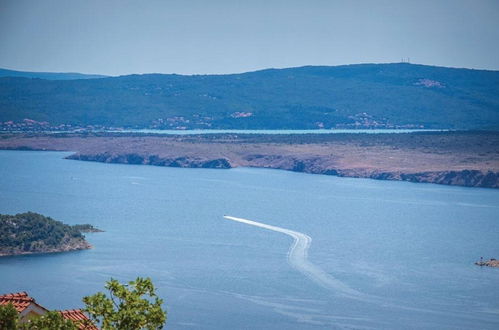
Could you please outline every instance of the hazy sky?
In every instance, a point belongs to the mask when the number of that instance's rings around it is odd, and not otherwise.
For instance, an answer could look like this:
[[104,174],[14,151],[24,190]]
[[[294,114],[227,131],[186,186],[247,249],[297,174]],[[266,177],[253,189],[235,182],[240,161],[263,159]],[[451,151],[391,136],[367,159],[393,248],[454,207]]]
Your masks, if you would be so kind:
[[122,0],[0,0],[0,67],[18,70],[97,73],[113,75],[151,72],[192,74],[197,73],[223,73],[240,72],[272,67],[286,67],[308,65],[331,65],[372,62],[400,62],[402,58],[410,58],[411,62],[435,65],[499,70],[499,0],[362,0],[341,1],[301,0],[207,0],[203,1],[187,0],[170,1]]

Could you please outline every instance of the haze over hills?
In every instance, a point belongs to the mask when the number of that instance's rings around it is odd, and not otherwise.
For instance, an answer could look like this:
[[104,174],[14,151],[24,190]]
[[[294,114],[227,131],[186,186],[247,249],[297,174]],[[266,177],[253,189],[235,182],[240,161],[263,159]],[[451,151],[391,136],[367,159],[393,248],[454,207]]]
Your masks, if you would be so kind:
[[143,128],[230,128],[263,129],[360,128],[415,127],[463,129],[499,129],[499,71],[473,70],[398,63],[390,64],[368,64],[337,66],[311,66],[283,69],[270,69],[240,74],[220,75],[201,75],[149,74],[79,80],[51,80],[10,77],[0,78],[0,121],[20,122],[27,118],[36,121],[44,121],[52,125],[68,124],[80,126],[92,125]]
[[102,75],[91,74],[73,73],[64,73],[42,72],[34,72],[18,71],[0,68],[0,77],[16,77],[33,78],[37,78],[49,80],[65,80],[84,79],[88,79],[103,78],[108,76]]

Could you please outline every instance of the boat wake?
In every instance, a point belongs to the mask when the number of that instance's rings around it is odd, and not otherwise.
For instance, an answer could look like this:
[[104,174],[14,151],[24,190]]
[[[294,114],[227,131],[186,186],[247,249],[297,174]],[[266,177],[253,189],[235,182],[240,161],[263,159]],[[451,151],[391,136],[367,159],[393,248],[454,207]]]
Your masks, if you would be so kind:
[[280,227],[270,225],[259,222],[246,219],[229,216],[224,216],[224,218],[230,220],[282,233],[292,237],[294,241],[288,252],[287,258],[290,265],[295,269],[319,285],[325,288],[333,291],[339,295],[350,298],[364,300],[368,297],[366,295],[352,288],[329,274],[319,267],[315,265],[308,260],[308,251],[310,247],[312,239],[311,237],[303,233]]
[[413,312],[421,312],[436,315],[445,315],[449,317],[466,318],[476,318],[474,314],[467,315],[468,313],[462,312],[458,314],[444,311],[427,308],[421,308],[409,306],[405,306],[402,302],[391,302],[385,299],[360,292],[352,288],[323,270],[308,260],[308,251],[311,244],[312,238],[306,234],[280,227],[274,226],[251,220],[224,215],[224,218],[230,220],[282,233],[292,237],[295,240],[289,249],[287,257],[289,264],[295,269],[319,285],[331,291],[337,295],[343,297],[377,305],[382,307],[391,309],[395,308]]

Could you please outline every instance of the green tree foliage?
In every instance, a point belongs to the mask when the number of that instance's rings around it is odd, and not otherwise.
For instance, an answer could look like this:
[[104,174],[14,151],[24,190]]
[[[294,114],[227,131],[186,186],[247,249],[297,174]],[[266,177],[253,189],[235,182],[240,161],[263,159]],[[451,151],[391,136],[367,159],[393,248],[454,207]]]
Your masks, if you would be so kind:
[[76,330],[77,328],[73,322],[64,319],[60,313],[56,311],[51,311],[42,316],[35,317],[26,322],[22,323],[19,322],[19,314],[13,306],[12,303],[4,306],[0,306],[0,330]]
[[60,313],[56,311],[50,311],[42,316],[32,318],[27,322],[19,324],[17,329],[22,330],[77,330],[76,325],[72,321],[64,319]]
[[[343,125],[364,125],[366,121],[399,125],[423,125],[427,127],[452,128],[475,128],[499,126],[499,72],[495,71],[460,69],[398,63],[394,64],[369,64],[328,67],[308,67],[265,70],[240,74],[224,75],[199,75],[189,76],[156,74],[123,76],[98,79],[64,80],[51,80],[5,77],[0,79],[0,122],[13,121],[20,122],[26,118],[57,124],[168,128],[178,126],[194,128],[317,128],[317,122],[321,122],[327,128]],[[252,115],[239,117],[239,113]]]
[[[161,306],[164,301],[155,294],[155,288],[150,278],[139,278],[134,281],[130,281],[126,284],[122,284],[113,279],[107,282],[105,287],[109,292],[109,296],[101,292],[82,298],[86,306],[84,310],[90,317],[94,325],[98,325],[104,330],[125,330],[148,329],[162,329],[166,321],[167,315]],[[64,319],[58,311],[50,311],[41,316],[32,318],[27,322],[21,323],[17,321],[19,316],[12,304],[0,306],[0,330],[78,330],[78,325],[69,320]]]
[[0,329],[3,330],[15,330],[17,325],[18,318],[18,314],[16,310],[13,305],[9,303],[10,304],[4,305],[0,305]]
[[47,248],[53,248],[64,242],[73,239],[83,239],[84,237],[78,229],[78,228],[64,224],[51,218],[32,212],[28,212],[14,215],[4,215],[0,214],[0,252],[18,251],[21,252],[42,252]]
[[127,284],[122,284],[113,279],[107,282],[105,287],[109,292],[109,296],[101,292],[91,296],[84,297],[83,300],[86,305],[85,311],[89,314],[92,320],[97,324],[101,326],[103,330],[120,329],[161,329],[166,321],[166,313],[161,306],[164,301],[156,295],[154,286],[150,278],[142,278],[138,277],[135,281],[131,281]]

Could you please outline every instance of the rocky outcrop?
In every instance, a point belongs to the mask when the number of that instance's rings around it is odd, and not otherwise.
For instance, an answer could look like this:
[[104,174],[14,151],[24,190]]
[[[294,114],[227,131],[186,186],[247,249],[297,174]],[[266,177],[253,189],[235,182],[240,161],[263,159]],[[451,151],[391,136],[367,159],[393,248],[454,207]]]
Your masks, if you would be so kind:
[[414,173],[386,172],[373,172],[369,177],[373,179],[386,180],[398,180],[421,183],[433,183],[449,185],[455,185],[472,187],[476,187],[499,188],[499,173],[490,171],[468,170],[463,170],[461,171],[434,171]]
[[192,168],[206,168],[227,169],[232,167],[229,161],[224,158],[208,159],[197,157],[185,157],[187,156],[172,158],[164,158],[157,155],[141,155],[133,153],[129,154],[112,154],[108,153],[94,154],[83,154],[77,153],[67,157],[67,159],[102,162],[109,163],[131,164],[142,165],[149,165],[173,167]]
[[499,268],[499,260],[497,260],[493,258],[489,259],[491,260],[485,261],[481,260],[477,262],[475,262],[475,265],[482,266],[495,267]]
[[114,163],[196,168],[217,168],[248,167],[280,169],[298,172],[360,178],[369,178],[381,180],[392,180],[478,187],[499,188],[499,132],[445,132],[402,134],[257,134],[212,134],[187,136],[165,135],[152,135],[104,132],[79,134],[4,134],[0,136],[0,149],[77,151],[69,159]]
[[[490,171],[485,172],[477,170],[464,170],[460,171],[435,171],[415,173],[387,172],[382,172],[374,171],[364,176],[362,175],[356,176],[382,180],[393,180],[406,181],[418,183],[432,183],[450,185],[454,185],[472,187],[499,188],[499,173]],[[335,171],[341,176],[349,176],[346,171]]]
[[[392,180],[422,183],[432,183],[473,187],[499,188],[499,172],[474,170],[448,171],[432,171],[409,173],[398,171],[384,171],[368,168],[357,168],[331,167],[331,156],[326,160],[320,157],[302,158],[296,158],[291,156],[269,155],[252,154],[244,157],[241,166],[279,169],[305,173],[331,175],[342,177],[369,178],[380,180]],[[70,159],[103,162],[107,163],[136,164],[189,168],[205,168],[228,169],[233,167],[229,159],[224,158],[206,159],[208,158],[183,156],[174,158],[167,158],[156,155],[142,155],[133,153],[127,154],[112,154],[108,153],[92,154],[84,154],[78,153],[66,157]]]
[[77,238],[73,237],[65,236],[60,243],[56,246],[48,246],[44,244],[33,244],[29,250],[26,250],[21,247],[0,247],[0,256],[22,255],[29,254],[54,253],[81,250],[90,249],[93,247],[83,238]]
[[406,173],[399,171],[384,171],[360,168],[330,168],[328,164],[324,164],[322,158],[302,159],[298,159],[278,157],[271,158],[262,156],[255,158],[250,158],[252,166],[259,167],[273,168],[313,174],[319,174],[332,175],[342,177],[368,178],[380,180],[389,180],[406,181],[420,183],[432,183],[450,185],[454,185],[474,187],[499,188],[499,172],[474,170],[450,171],[432,171],[412,173]]

